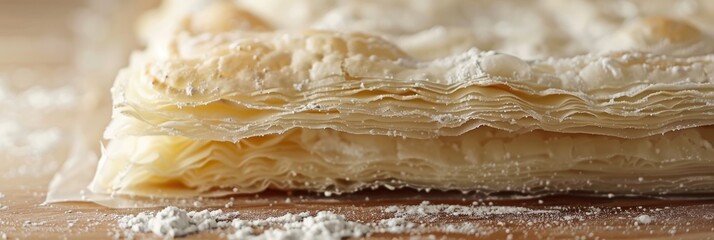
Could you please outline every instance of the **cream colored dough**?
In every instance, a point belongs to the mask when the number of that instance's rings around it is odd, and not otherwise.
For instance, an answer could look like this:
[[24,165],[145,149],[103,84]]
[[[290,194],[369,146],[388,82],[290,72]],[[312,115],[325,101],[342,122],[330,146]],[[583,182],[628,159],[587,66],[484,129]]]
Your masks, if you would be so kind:
[[522,134],[515,134],[488,128],[480,128],[455,137],[441,137],[433,139],[415,139],[374,135],[358,135],[328,130],[292,130],[283,134],[243,139],[236,143],[196,140],[181,137],[159,136],[126,137],[113,140],[105,151],[91,189],[98,193],[145,196],[179,197],[241,193],[254,193],[267,189],[348,192],[376,186],[472,191],[487,193],[498,191],[514,191],[533,194],[547,192],[582,191],[593,193],[663,194],[709,192],[714,191],[714,128],[706,127],[683,130],[639,139],[630,139],[582,134],[567,134],[538,131]]
[[712,97],[714,86],[709,76],[714,75],[714,56],[679,58],[635,52],[620,52],[602,56],[588,55],[569,58],[526,61],[510,55],[474,50],[434,61],[417,61],[384,39],[363,34],[349,34],[318,31],[293,33],[273,32],[268,33],[238,32],[198,38],[179,38],[166,59],[146,54],[135,56],[130,67],[120,74],[113,89],[115,119],[105,134],[109,138],[144,134],[177,135],[198,139],[232,141],[243,138],[284,132],[293,128],[323,129],[328,128],[355,134],[377,134],[421,138],[459,135],[482,125],[515,132],[525,132],[537,129],[560,132],[597,134],[630,138],[643,137],[679,129],[714,124]]
[[162,7],[147,15],[139,26],[148,48],[133,55],[130,65],[119,74],[113,87],[113,119],[104,134],[109,141],[90,189],[99,194],[180,197],[252,193],[269,189],[350,192],[378,186],[487,192],[513,191],[531,193],[582,191],[591,193],[646,194],[714,193],[714,129],[714,42],[712,37],[714,8],[710,1],[583,1],[579,0],[507,1],[336,0],[252,1],[166,0]]

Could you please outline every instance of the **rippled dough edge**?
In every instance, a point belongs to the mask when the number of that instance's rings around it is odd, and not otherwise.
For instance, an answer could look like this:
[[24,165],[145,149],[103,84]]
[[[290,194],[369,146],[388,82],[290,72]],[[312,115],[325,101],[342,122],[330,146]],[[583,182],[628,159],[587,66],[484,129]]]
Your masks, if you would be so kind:
[[[623,51],[612,53],[527,61],[510,55],[472,50],[428,61],[418,60],[395,46],[403,42],[391,42],[375,36],[318,31],[298,32],[270,32],[272,27],[237,6],[221,2],[187,15],[159,16],[174,26],[149,29],[146,39],[151,42],[148,50],[135,56],[130,67],[121,74],[114,89],[115,119],[106,134],[113,139],[92,185],[96,192],[149,196],[223,195],[235,188],[243,194],[268,188],[347,192],[374,186],[453,189],[483,191],[556,191],[573,190],[650,193],[711,192],[711,131],[699,126],[711,124],[712,37],[681,21],[659,17],[635,19],[609,35],[598,38],[591,50]],[[402,175],[403,163],[415,172],[445,168],[444,162],[463,167],[455,178]],[[350,172],[350,179],[313,179],[325,165],[348,166],[363,172]],[[301,159],[285,158],[278,149],[288,146],[290,153],[330,153],[329,157],[305,155],[313,169],[300,168]],[[541,151],[513,148],[545,136],[563,146],[537,145]],[[376,152],[393,158],[371,158],[366,162],[342,162]],[[560,152],[572,142],[581,143],[575,157]],[[324,141],[348,142],[352,148],[337,149]],[[495,141],[467,142],[481,139],[490,133],[500,136]],[[575,133],[592,133],[606,136],[541,132],[537,129]],[[244,174],[237,176],[213,168],[238,170]],[[459,148],[487,149],[479,155]],[[403,48],[408,52],[425,51],[437,57],[428,49]],[[203,139],[194,141],[183,137],[155,136],[169,134]],[[434,155],[435,151],[450,156],[448,161]],[[186,149],[180,157],[168,149]],[[467,171],[490,173],[479,177]],[[411,137],[402,140],[382,135]],[[612,146],[629,146],[629,150],[617,149]],[[344,131],[313,130],[328,128]],[[688,145],[678,150],[669,147]],[[383,146],[397,148],[391,152]]]
[[459,135],[482,125],[515,132],[525,132],[538,129],[558,132],[585,133],[632,138],[643,137],[680,129],[714,124],[714,84],[710,76],[714,76],[714,55],[682,58],[636,52],[628,52],[526,61],[510,55],[473,50],[433,61],[417,61],[382,38],[359,33],[339,33],[324,31],[298,32],[236,32],[198,37],[178,38],[170,58],[159,57],[146,53],[135,56],[129,68],[120,73],[113,89],[114,120],[104,135],[109,138],[131,135],[176,135],[199,139],[233,141],[243,138],[284,132],[294,128],[333,129],[350,133],[392,135],[416,138]]
[[714,191],[714,137],[714,127],[700,127],[637,139],[630,139],[582,134],[568,134],[537,131],[524,134],[515,134],[485,127],[459,136],[430,139],[413,139],[373,135],[357,135],[328,130],[293,130],[284,134],[242,139],[238,143],[194,140],[182,137],[160,136],[129,137],[112,140],[102,158],[91,188],[96,193],[153,197],[217,196],[235,193],[255,193],[266,189],[351,192],[366,188],[385,187],[473,191],[485,193],[512,191],[533,194],[559,192],[574,192],[660,195],[664,194],[705,193]]

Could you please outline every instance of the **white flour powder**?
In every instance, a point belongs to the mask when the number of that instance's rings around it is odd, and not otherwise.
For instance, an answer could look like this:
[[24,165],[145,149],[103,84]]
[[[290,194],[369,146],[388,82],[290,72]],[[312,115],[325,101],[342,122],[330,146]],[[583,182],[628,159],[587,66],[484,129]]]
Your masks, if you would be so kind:
[[501,206],[470,206],[456,205],[438,204],[432,205],[427,200],[418,205],[388,206],[383,211],[386,213],[392,213],[398,217],[422,217],[443,215],[460,216],[483,216],[507,214],[530,214],[547,213],[554,212],[551,210],[535,210],[523,207]]
[[225,228],[232,226],[236,229],[235,233],[229,236],[230,239],[341,239],[347,237],[359,237],[367,235],[371,230],[369,226],[348,220],[342,215],[327,211],[318,212],[315,216],[305,212],[297,214],[287,214],[282,216],[250,221],[237,219],[238,212],[225,213],[220,210],[211,211],[205,210],[199,212],[195,211],[187,211],[171,206],[156,213],[146,212],[123,217],[118,221],[121,228],[129,230],[128,234],[132,237],[131,233],[148,232],[167,238],[180,237],[207,230]]
[[168,207],[156,213],[146,212],[122,217],[119,221],[119,227],[128,230],[128,234],[140,232],[151,232],[159,236],[167,238],[179,237],[212,229],[234,228],[235,232],[229,235],[228,239],[336,239],[365,237],[373,233],[386,233],[427,232],[435,230],[441,232],[480,235],[489,231],[469,222],[436,224],[428,227],[424,224],[418,224],[412,221],[420,221],[441,216],[483,216],[507,214],[532,214],[558,212],[554,210],[537,210],[521,207],[495,206],[472,206],[437,204],[433,205],[425,201],[418,205],[394,205],[382,209],[383,213],[392,214],[392,217],[382,219],[375,223],[367,224],[349,220],[343,215],[328,211],[322,211],[312,214],[310,212],[290,213],[277,217],[269,217],[264,219],[250,220],[239,219],[237,212],[225,213],[220,210],[187,211],[174,207]]
[[221,210],[208,211],[208,210],[188,212],[173,206],[169,206],[155,214],[148,212],[143,212],[136,215],[131,215],[123,217],[118,221],[121,228],[127,229],[133,232],[152,232],[157,235],[169,238],[185,236],[186,235],[196,233],[200,231],[230,227],[230,221],[238,215],[238,213],[225,213]]
[[[311,215],[307,212],[296,214],[289,214],[279,217],[273,217],[261,220],[248,221],[237,219],[233,221],[233,226],[238,230],[228,239],[342,239],[348,237],[356,238],[368,235],[371,231],[370,227],[357,222],[346,220],[345,216],[328,211],[320,211],[315,216]],[[256,234],[256,229],[262,230],[260,234]]]
[[[479,202],[474,202],[471,206],[459,205],[437,204],[431,204],[427,201],[424,201],[418,205],[395,205],[386,207],[381,210],[385,213],[393,214],[394,218],[382,219],[374,230],[378,232],[399,233],[423,233],[433,231],[447,233],[455,233],[480,236],[491,234],[493,230],[487,228],[483,228],[476,224],[468,222],[452,223],[446,223],[438,219],[451,216],[482,217],[496,215],[516,214],[523,216],[530,214],[538,214],[555,213],[559,211],[555,210],[536,210],[522,207],[504,206],[477,206]],[[423,222],[428,220],[429,224],[417,224],[411,221]]]
[[644,215],[639,215],[639,216],[634,218],[636,225],[637,223],[642,224],[649,224],[654,220],[648,215],[646,215],[642,214]]
[[381,228],[382,232],[395,233],[403,233],[412,229],[413,229],[417,226],[415,223],[408,221],[404,218],[400,217],[396,217],[394,218],[384,219],[380,220],[379,225]]

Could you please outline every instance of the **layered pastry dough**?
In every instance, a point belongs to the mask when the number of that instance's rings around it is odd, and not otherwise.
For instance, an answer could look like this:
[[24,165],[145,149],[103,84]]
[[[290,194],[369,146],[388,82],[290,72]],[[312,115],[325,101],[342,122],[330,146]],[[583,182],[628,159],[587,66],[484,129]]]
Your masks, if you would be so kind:
[[490,128],[480,128],[458,136],[427,139],[418,139],[373,135],[359,135],[330,130],[295,129],[282,134],[245,138],[235,143],[229,142],[198,140],[175,136],[155,136],[127,137],[111,143],[105,151],[96,177],[90,188],[94,191],[143,196],[194,196],[260,192],[266,188],[316,191],[349,192],[368,187],[411,187],[425,189],[453,189],[484,192],[509,191],[540,193],[551,191],[599,191],[605,193],[621,193],[654,194],[708,192],[714,191],[714,147],[714,127],[705,127],[678,131],[636,139],[630,139],[582,134],[568,134],[539,131],[517,134]]
[[[408,23],[384,26],[370,23],[369,17],[351,16],[345,9],[378,7],[377,1],[328,2],[324,16],[315,19],[344,19],[363,23],[341,30],[273,30],[274,26],[286,29],[282,21],[264,21],[233,3],[221,0],[207,5],[195,0],[188,6],[202,6],[191,12],[171,1],[148,19],[145,28],[166,30],[146,35],[149,49],[133,56],[130,66],[120,73],[112,90],[114,105],[113,119],[104,136],[111,140],[104,153],[91,188],[94,192],[149,196],[195,196],[258,192],[268,188],[350,192],[369,187],[405,187],[486,192],[513,191],[525,192],[572,191],[656,194],[714,192],[714,81],[714,48],[709,34],[687,21],[657,16],[637,16],[592,39],[574,37],[575,23],[557,22],[560,27],[542,37],[567,43],[557,49],[538,52],[559,57],[529,59],[498,52],[463,48],[471,43],[457,36],[473,36],[476,23],[441,19],[434,15],[420,20],[419,24],[441,28],[408,27]],[[404,13],[432,12],[416,6],[433,6],[434,12],[481,6],[503,10],[520,1],[435,1],[418,3]],[[530,14],[545,25],[560,18],[546,15],[557,1],[532,1]],[[388,14],[405,1],[391,1],[384,9],[360,13]],[[444,35],[419,36],[438,28]],[[540,47],[544,42],[513,41]],[[584,18],[595,18],[604,12],[598,10]],[[350,31],[376,29],[373,34]],[[613,21],[590,21],[605,26]],[[424,47],[414,47],[417,42],[430,42]],[[594,54],[570,54],[585,50]],[[404,29],[387,33],[383,29]]]
[[[524,59],[534,59],[548,57],[563,57],[589,53],[603,53],[613,50],[636,49],[650,51],[649,46],[627,40],[628,36],[650,31],[647,25],[636,28],[636,22],[649,18],[663,18],[681,22],[711,34],[714,30],[714,3],[707,0],[685,0],[673,2],[669,1],[635,0],[622,1],[616,0],[540,0],[536,1],[522,0],[477,1],[467,0],[294,0],[288,2],[281,0],[165,0],[162,8],[148,15],[142,26],[142,32],[147,41],[154,39],[162,39],[175,24],[190,22],[194,25],[203,22],[191,20],[199,16],[210,16],[211,21],[219,19],[223,22],[234,23],[236,18],[225,18],[229,8],[245,9],[264,20],[264,24],[277,29],[292,30],[311,29],[365,32],[385,38],[417,59],[426,60],[464,52],[471,48],[487,49],[518,56]],[[221,5],[223,10],[209,14],[214,5]],[[698,55],[713,53],[709,51],[690,52]],[[691,39],[706,43],[706,39]]]
[[712,99],[714,84],[708,76],[714,73],[714,57],[677,58],[633,52],[622,52],[604,56],[587,55],[570,58],[527,61],[508,55],[489,52],[470,51],[447,58],[430,61],[417,61],[382,39],[363,34],[344,34],[328,32],[272,33],[250,33],[243,32],[217,35],[208,38],[178,39],[178,51],[170,53],[169,59],[153,59],[149,56],[137,56],[130,67],[119,76],[113,90],[117,119],[108,129],[106,137],[112,138],[133,135],[153,134],[178,135],[199,139],[233,141],[241,138],[281,133],[294,128],[322,129],[327,128],[355,134],[378,134],[418,138],[459,135],[484,125],[514,132],[527,132],[535,129],[571,133],[587,133],[631,138],[648,136],[683,128],[714,124]]
[[[279,28],[298,29],[308,26],[319,29],[332,30],[346,29],[377,34],[386,38],[419,59],[430,59],[464,51],[470,48],[489,49],[529,59],[558,56],[562,57],[588,53],[603,53],[611,50],[636,49],[650,50],[641,45],[631,45],[614,39],[627,34],[627,23],[650,17],[675,19],[710,33],[714,32],[714,2],[706,0],[685,0],[679,1],[653,0],[536,0],[486,0],[482,1],[460,0],[392,0],[388,1],[376,0],[295,0],[288,3],[281,0],[233,0],[240,5],[251,10],[257,15]],[[712,50],[695,52],[695,54],[710,54]],[[643,26],[639,31],[648,32],[648,26]]]

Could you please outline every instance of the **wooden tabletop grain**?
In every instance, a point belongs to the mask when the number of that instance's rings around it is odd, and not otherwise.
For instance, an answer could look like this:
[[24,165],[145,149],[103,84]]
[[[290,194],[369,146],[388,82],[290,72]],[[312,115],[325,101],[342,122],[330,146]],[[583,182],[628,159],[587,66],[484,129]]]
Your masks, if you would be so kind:
[[[534,209],[557,210],[547,214],[531,215],[508,214],[483,216],[462,216],[436,215],[412,220],[427,227],[442,225],[446,223],[472,223],[480,229],[479,234],[450,234],[442,232],[438,229],[400,234],[371,234],[369,238],[381,239],[410,238],[417,236],[456,239],[482,238],[487,239],[636,239],[714,239],[714,201],[705,199],[691,200],[665,200],[637,197],[625,198],[583,197],[562,195],[527,199],[488,199],[476,194],[464,194],[453,192],[421,192],[410,190],[371,190],[352,194],[327,197],[312,193],[269,192],[262,194],[210,199],[202,199],[201,206],[186,208],[192,210],[209,208],[214,209],[218,206],[225,211],[239,211],[242,219],[254,219],[306,211],[330,210],[344,215],[350,220],[367,223],[374,222],[387,217],[382,209],[394,205],[417,205],[424,201],[436,204],[470,205],[475,201],[481,205],[504,206],[519,206]],[[42,205],[46,194],[45,179],[19,177],[15,179],[4,179],[0,186],[0,190],[5,196],[0,202],[6,208],[0,211],[0,238],[4,234],[10,239],[102,239],[123,238],[127,236],[125,230],[117,228],[118,217],[143,211],[155,211],[159,209],[113,209],[86,202],[77,202]],[[189,239],[225,239],[232,229],[206,231],[185,237]],[[634,218],[644,214],[649,216],[654,220],[648,224],[639,223]],[[156,239],[161,238],[148,233],[136,235],[141,238]],[[223,203],[234,202],[233,206],[226,208]]]

